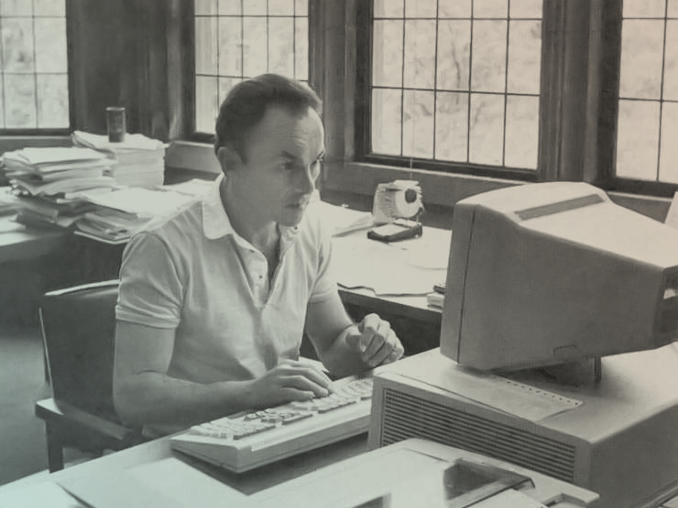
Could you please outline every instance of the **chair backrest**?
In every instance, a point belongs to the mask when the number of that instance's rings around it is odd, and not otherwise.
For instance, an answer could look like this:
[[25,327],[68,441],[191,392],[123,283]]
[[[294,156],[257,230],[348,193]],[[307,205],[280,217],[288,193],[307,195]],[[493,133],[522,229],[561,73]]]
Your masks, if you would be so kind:
[[85,285],[45,293],[40,302],[40,320],[53,396],[57,402],[64,402],[112,421],[118,421],[113,405],[112,390],[115,334],[115,308],[117,300],[119,282],[115,280]]

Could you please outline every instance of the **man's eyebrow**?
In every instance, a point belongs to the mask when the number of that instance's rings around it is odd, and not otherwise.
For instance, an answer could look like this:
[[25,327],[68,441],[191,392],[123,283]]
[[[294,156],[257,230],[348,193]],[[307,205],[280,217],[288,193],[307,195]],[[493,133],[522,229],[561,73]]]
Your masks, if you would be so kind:
[[[285,150],[284,149],[281,153],[281,157],[296,161],[301,159],[297,156]],[[316,160],[321,159],[325,157],[326,152],[324,149],[316,158]]]

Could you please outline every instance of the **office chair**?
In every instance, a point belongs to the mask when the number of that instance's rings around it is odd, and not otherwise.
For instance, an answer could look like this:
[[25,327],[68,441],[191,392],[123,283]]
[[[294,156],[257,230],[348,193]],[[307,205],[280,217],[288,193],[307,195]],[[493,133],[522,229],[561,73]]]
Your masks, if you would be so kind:
[[115,280],[48,292],[39,301],[39,313],[49,378],[52,388],[53,398],[36,402],[35,414],[45,422],[49,472],[61,470],[64,466],[63,448],[70,447],[99,457],[106,450],[120,450],[142,442],[141,430],[123,426],[115,413],[112,394],[115,326],[115,310],[119,281]]

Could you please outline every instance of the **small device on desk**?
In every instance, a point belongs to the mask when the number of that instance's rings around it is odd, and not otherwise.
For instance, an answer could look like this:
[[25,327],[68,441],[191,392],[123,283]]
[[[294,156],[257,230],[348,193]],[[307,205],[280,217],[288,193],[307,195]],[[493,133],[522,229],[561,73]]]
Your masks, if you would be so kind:
[[368,238],[385,242],[392,242],[422,236],[423,228],[417,219],[423,210],[421,189],[416,181],[404,180],[397,180],[387,184],[379,184],[374,198],[373,211],[373,222],[378,225],[367,232]]
[[265,410],[240,413],[195,426],[183,433],[171,438],[172,448],[237,473],[243,472],[368,431],[371,410],[372,378],[352,376],[335,381],[333,385],[334,391],[329,396],[302,402],[294,402]]
[[331,465],[259,493],[253,500],[258,508],[276,508],[282,506],[294,506],[298,508],[314,508],[320,505],[327,508],[409,508],[413,507],[442,508],[579,508],[594,506],[598,496],[593,492],[527,469],[465,450],[422,439],[408,439]]

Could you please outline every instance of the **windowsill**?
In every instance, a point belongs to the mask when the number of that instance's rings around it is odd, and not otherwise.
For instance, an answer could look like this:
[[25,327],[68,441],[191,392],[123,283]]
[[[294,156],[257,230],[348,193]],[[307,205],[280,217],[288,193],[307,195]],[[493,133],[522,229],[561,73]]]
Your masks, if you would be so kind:
[[[337,196],[349,197],[346,204],[366,208],[375,192],[378,183],[389,182],[398,179],[414,179],[419,181],[427,208],[437,215],[449,215],[452,206],[459,200],[478,193],[510,186],[523,184],[523,182],[486,177],[446,173],[437,173],[421,170],[364,163],[334,161],[325,163],[322,191]],[[213,174],[220,174],[221,170],[210,144],[182,141],[175,141],[168,148],[166,158],[166,166]],[[618,204],[663,222],[672,199],[613,192],[609,192],[610,197]],[[442,220],[441,224],[446,224],[448,220]]]

